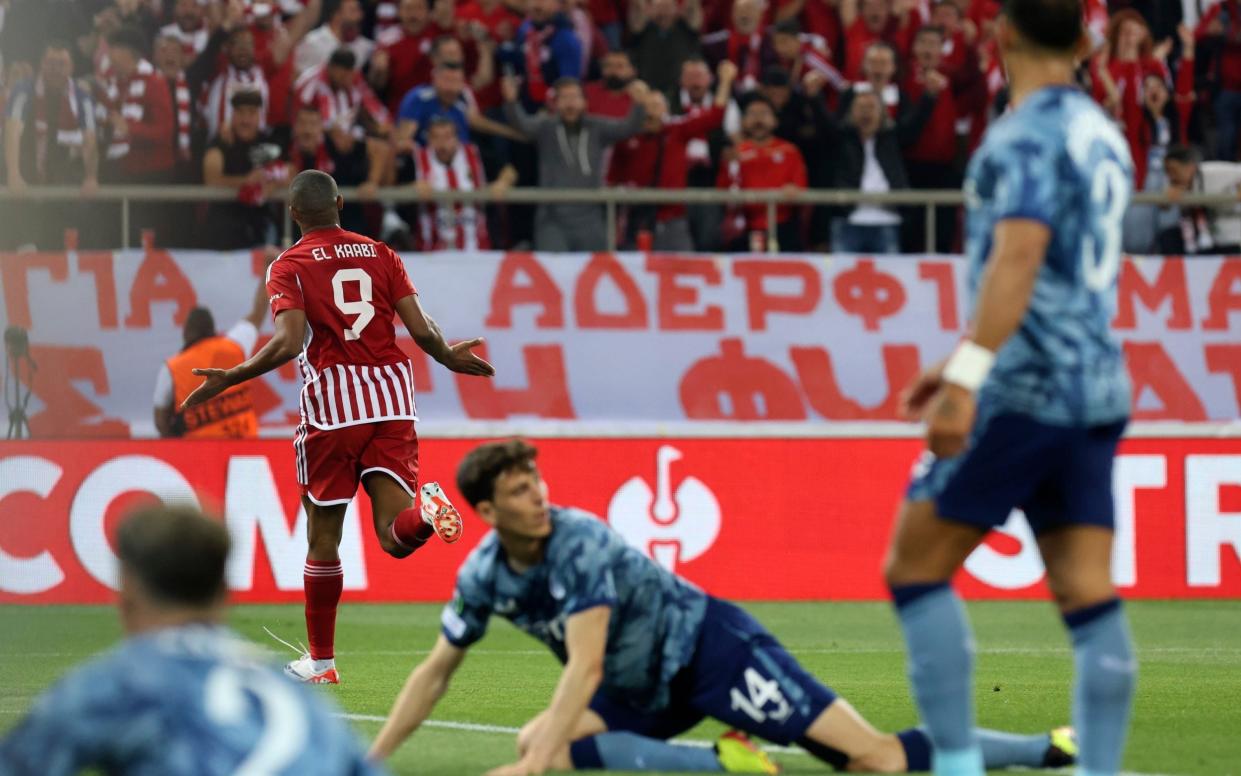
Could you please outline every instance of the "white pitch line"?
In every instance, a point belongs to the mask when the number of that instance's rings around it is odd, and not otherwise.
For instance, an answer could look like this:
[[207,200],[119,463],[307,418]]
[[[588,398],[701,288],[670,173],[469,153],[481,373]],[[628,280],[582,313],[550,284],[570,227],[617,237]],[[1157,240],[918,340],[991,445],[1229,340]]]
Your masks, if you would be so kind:
[[[511,735],[515,735],[519,732],[519,728],[475,723],[440,720],[426,720],[421,725],[425,727],[463,731]],[[386,717],[375,715],[347,713],[341,713],[340,717],[353,721],[382,722],[386,721]],[[774,745],[766,745],[762,747],[766,751],[784,754],[809,754],[800,748]],[[694,747],[707,748],[715,745],[710,741],[687,739],[674,739],[675,743]]]

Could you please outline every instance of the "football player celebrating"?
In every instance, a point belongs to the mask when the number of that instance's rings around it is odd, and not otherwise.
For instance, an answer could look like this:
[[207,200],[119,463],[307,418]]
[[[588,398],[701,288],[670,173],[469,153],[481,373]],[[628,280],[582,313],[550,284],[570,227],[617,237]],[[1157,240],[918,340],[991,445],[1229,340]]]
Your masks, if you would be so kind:
[[412,363],[397,344],[393,317],[398,315],[416,344],[447,369],[467,375],[493,376],[493,367],[470,351],[483,341],[477,338],[449,346],[435,322],[426,313],[400,259],[387,245],[340,228],[339,215],[344,202],[331,175],[308,169],[292,180],[289,209],[303,236],[270,265],[266,281],[277,332],[250,360],[228,370],[196,369],[207,380],[185,399],[184,408],[200,404],[228,388],[265,374],[297,356],[304,381],[300,400],[302,421],[294,440],[297,474],[308,519],[308,550],[304,573],[309,652],[285,667],[290,676],[311,683],[339,683],[334,656],[336,613],[344,584],[338,552],[346,509],[361,483],[370,498],[375,532],[384,551],[398,559],[410,555],[435,534],[450,544],[461,538],[461,516],[443,498],[423,498],[421,511],[413,509],[418,482],[418,449]]

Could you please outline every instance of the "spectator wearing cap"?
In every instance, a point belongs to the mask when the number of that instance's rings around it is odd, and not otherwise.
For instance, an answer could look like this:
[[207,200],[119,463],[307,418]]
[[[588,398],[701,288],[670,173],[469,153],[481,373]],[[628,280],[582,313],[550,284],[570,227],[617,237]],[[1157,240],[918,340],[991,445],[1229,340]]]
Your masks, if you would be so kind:
[[522,22],[513,41],[500,47],[498,55],[505,68],[521,78],[521,96],[524,108],[529,111],[541,108],[548,98],[551,85],[562,79],[580,80],[582,73],[582,55],[583,45],[569,17],[563,10],[563,0],[530,0],[527,19]]
[[[724,61],[719,65],[718,82],[711,106],[688,115],[674,116],[670,113],[666,96],[660,92],[650,90],[646,105],[646,114],[640,133],[615,145],[609,168],[608,180],[610,184],[647,188],[679,189],[687,187],[689,167],[686,151],[690,143],[722,126],[726,106],[730,101],[733,81],[737,71],[732,62]],[[684,204],[632,207],[628,209],[627,243],[632,245],[639,231],[651,232],[654,250],[687,252],[695,249]]]
[[[934,108],[934,101],[925,95],[897,122],[891,118],[878,95],[867,85],[859,85],[854,92],[846,122],[835,126],[836,158],[831,166],[834,174],[833,187],[871,193],[882,193],[910,188],[903,160],[903,148],[916,140]],[[832,251],[839,253],[872,253],[889,254],[899,252],[901,217],[895,209],[863,204],[855,207],[846,215],[832,220]]]
[[[648,89],[642,81],[635,81],[629,86],[634,105],[629,115],[623,121],[586,115],[585,100],[580,83],[574,79],[561,79],[555,83],[554,115],[528,113],[519,102],[519,92],[515,79],[508,77],[502,83],[506,117],[510,123],[537,147],[539,186],[548,189],[596,189],[602,186],[604,154],[610,146],[633,135],[641,129]],[[606,248],[606,231],[602,207],[591,204],[554,204],[539,206],[535,218],[535,246],[539,251],[597,251]]]
[[862,60],[868,47],[875,41],[887,41],[899,52],[907,51],[917,22],[912,17],[916,0],[841,0],[840,5],[841,20],[844,27],[844,73],[847,79],[860,80]]
[[751,91],[757,87],[763,72],[767,67],[776,64],[776,55],[770,39],[765,33],[763,26],[764,9],[763,0],[735,0],[732,9],[732,28],[708,34],[703,37],[703,53],[708,62],[717,68],[720,61],[731,60],[739,70],[737,85],[741,92]]
[[[910,185],[913,189],[954,189],[960,187],[962,179],[960,161],[963,145],[958,139],[957,129],[958,111],[957,95],[950,80],[942,72],[944,35],[939,27],[925,26],[916,34],[910,68],[904,84],[904,92],[914,101],[927,94],[935,99],[935,107],[916,142],[906,149],[905,158]],[[955,249],[957,208],[941,207],[936,209],[936,252],[947,253]],[[925,223],[919,219],[910,219],[906,226],[909,248],[920,251],[925,247]]]
[[364,19],[364,11],[360,0],[325,0],[324,10],[327,20],[324,24],[310,32],[296,48],[294,55],[295,77],[300,78],[306,71],[326,63],[333,53],[341,47],[349,49],[355,56],[355,69],[361,69],[369,60],[375,49],[375,43],[362,35],[362,23]]
[[[443,116],[436,116],[429,120],[427,128],[428,144],[417,149],[413,156],[416,173],[415,187],[424,197],[438,191],[477,191],[486,189],[500,196],[517,181],[515,168],[505,165],[494,183],[488,184],[478,148],[472,144],[461,142],[456,123]],[[458,203],[423,204],[418,220],[418,249],[423,250],[488,250],[492,247],[487,226],[486,211],[480,204]]]
[[585,84],[584,91],[587,102],[587,109],[590,114],[614,118],[623,118],[631,111],[632,103],[627,90],[628,86],[637,76],[632,60],[626,51],[618,49],[607,53],[603,58],[601,66],[601,79]]
[[[795,145],[774,135],[778,122],[776,108],[769,99],[760,93],[749,98],[743,112],[741,138],[735,147],[732,160],[721,166],[718,184],[721,188],[740,190],[781,190],[790,195],[807,187],[807,172],[803,157]],[[768,222],[766,204],[753,204],[738,208],[725,226],[732,238],[728,249],[736,251],[760,249],[775,250],[777,246],[767,244]],[[778,249],[785,251],[800,251],[802,246],[797,209],[791,205],[780,204],[776,209]]]
[[340,186],[357,186],[360,191],[359,201],[347,201],[341,213],[342,226],[349,231],[365,233],[371,228],[366,218],[368,208],[373,212],[374,204],[368,205],[367,200],[373,199],[380,185],[384,184],[391,162],[391,147],[389,143],[377,137],[366,137],[363,143],[355,143],[346,150],[340,149],[325,131],[320,111],[314,105],[301,105],[296,114],[291,132],[292,138],[288,154],[289,172],[290,177],[303,170],[314,169],[331,174]]
[[109,39],[110,76],[102,85],[99,112],[105,115],[108,139],[102,173],[105,181],[119,183],[159,183],[167,181],[173,171],[175,160],[173,143],[175,119],[170,91],[164,78],[144,56],[146,42],[139,29],[126,27],[112,34]]
[[398,10],[399,26],[391,28],[377,39],[378,48],[372,57],[368,71],[369,81],[378,93],[385,94],[390,111],[398,112],[401,101],[409,91],[428,82],[431,76],[433,42],[446,33],[431,21],[428,0],[401,0]]
[[261,95],[254,91],[237,91],[232,95],[229,131],[223,132],[210,143],[203,158],[203,182],[209,186],[234,188],[239,200],[234,203],[213,203],[208,211],[206,237],[215,250],[230,250],[276,243],[275,222],[265,196],[272,190],[284,184],[288,171],[276,163],[283,154],[269,132],[262,131],[263,103]]
[[[631,37],[630,52],[637,75],[653,89],[662,92],[675,103],[681,70],[685,62],[698,56],[703,18],[700,0],[686,0],[683,7],[675,0],[630,0],[628,7],[628,26]],[[709,102],[711,98],[709,91],[704,98]]]

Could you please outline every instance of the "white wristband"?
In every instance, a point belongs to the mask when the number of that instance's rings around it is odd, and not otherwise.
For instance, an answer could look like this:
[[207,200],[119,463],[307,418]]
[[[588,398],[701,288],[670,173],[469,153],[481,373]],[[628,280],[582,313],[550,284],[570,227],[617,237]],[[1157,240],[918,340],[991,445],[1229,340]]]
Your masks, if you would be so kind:
[[942,374],[943,380],[975,393],[980,388],[994,365],[995,353],[969,340],[963,340],[946,363]]

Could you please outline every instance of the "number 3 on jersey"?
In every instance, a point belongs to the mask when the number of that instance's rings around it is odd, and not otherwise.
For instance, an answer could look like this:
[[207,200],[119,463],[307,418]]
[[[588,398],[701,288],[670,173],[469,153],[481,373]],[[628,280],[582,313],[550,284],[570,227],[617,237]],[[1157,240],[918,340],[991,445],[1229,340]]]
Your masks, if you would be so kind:
[[[334,301],[338,309],[345,315],[358,315],[352,325],[343,331],[345,341],[354,341],[360,339],[362,332],[375,316],[372,280],[365,270],[355,267],[338,270],[333,276],[332,281]],[[345,301],[345,283],[358,283],[359,301]]]
[[[1095,169],[1090,194],[1090,205],[1094,229],[1083,238],[1082,269],[1086,287],[1092,291],[1101,292],[1110,288],[1118,273],[1120,265],[1122,219],[1128,203],[1127,190],[1130,183],[1121,164],[1114,159],[1107,158],[1098,162]],[[1096,240],[1095,230],[1101,232],[1101,240]]]

